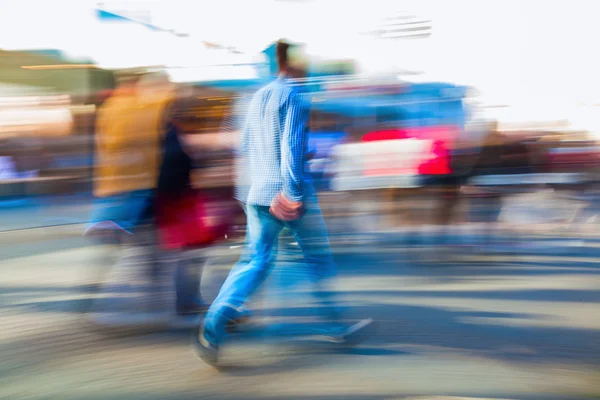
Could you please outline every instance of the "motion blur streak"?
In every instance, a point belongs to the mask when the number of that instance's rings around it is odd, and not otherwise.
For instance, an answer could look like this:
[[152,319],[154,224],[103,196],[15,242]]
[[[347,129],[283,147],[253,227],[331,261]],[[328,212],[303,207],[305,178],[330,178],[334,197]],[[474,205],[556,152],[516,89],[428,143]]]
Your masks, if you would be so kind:
[[[600,395],[600,230],[599,61],[589,44],[599,33],[593,1],[428,0],[402,1],[221,0],[217,2],[169,1],[20,1],[0,4],[0,398],[13,399],[363,399],[589,399]],[[217,372],[193,354],[189,337],[197,350],[201,341],[218,348]],[[252,180],[268,188],[252,195],[262,204],[243,205],[239,202]],[[220,291],[225,292],[208,314],[219,340],[202,333],[204,317]],[[337,268],[336,282],[322,279],[334,264]],[[223,285],[229,274],[253,276]],[[267,236],[283,230],[271,250]],[[296,183],[292,195],[283,176]],[[354,342],[348,339],[356,331],[365,334]]]

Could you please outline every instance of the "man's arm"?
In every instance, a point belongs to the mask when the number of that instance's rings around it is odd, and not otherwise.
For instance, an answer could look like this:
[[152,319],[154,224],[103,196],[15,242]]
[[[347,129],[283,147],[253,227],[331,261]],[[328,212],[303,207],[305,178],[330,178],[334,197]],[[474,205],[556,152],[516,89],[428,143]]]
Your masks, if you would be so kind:
[[297,93],[289,97],[281,146],[281,172],[283,179],[283,194],[289,201],[298,202],[302,202],[303,198],[303,189],[305,153],[307,136],[306,133],[306,124],[309,113],[309,109],[301,97]]
[[195,148],[199,151],[214,150],[229,150],[233,151],[237,154],[243,146],[242,142],[244,134],[244,130],[248,105],[248,99],[243,99],[234,107],[234,111],[223,120],[218,132],[214,132],[192,135],[183,135],[186,143],[190,148]]

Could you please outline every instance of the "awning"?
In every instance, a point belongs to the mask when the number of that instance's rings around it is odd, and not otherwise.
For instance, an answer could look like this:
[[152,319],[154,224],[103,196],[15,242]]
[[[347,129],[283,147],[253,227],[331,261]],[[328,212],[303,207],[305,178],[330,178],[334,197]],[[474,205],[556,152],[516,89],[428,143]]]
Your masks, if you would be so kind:
[[101,89],[109,88],[113,82],[111,72],[102,70],[86,64],[74,63],[64,59],[30,53],[25,51],[0,51],[0,80],[9,85],[23,85],[23,89],[31,93],[31,87],[40,88],[49,91],[74,95],[85,95]]

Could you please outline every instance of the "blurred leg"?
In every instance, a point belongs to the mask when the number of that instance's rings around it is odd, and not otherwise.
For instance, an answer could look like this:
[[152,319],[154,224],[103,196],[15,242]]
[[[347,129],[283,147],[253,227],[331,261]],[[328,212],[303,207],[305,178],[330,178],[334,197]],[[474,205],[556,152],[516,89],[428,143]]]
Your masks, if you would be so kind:
[[[138,281],[141,275],[151,281],[152,290],[150,294],[151,303],[165,303],[156,294],[161,269],[153,224],[148,223],[152,198],[152,191],[137,191],[104,198],[100,198],[95,201],[91,222],[85,234],[94,242],[100,244],[103,249],[96,265],[100,273],[98,285],[107,291],[117,293],[128,288],[131,283]],[[100,311],[111,309],[115,307],[120,308],[125,302],[115,298],[96,305]]]
[[231,271],[206,316],[203,335],[208,342],[218,345],[222,340],[225,333],[226,324],[240,314],[242,306],[248,297],[252,295],[264,281],[268,275],[272,266],[271,258],[275,243],[283,226],[281,222],[274,218],[269,212],[268,207],[254,206],[248,206],[247,209],[251,259],[250,263],[238,263]]
[[[232,270],[239,268],[241,268],[251,262],[252,258],[252,242],[253,244],[252,236],[253,232],[256,232],[256,227],[252,227],[249,223],[246,223],[246,233],[244,241],[244,247],[241,255],[239,260],[232,268]],[[272,255],[269,259],[266,269],[271,270],[273,267],[275,256],[277,254],[279,245],[278,246],[279,241],[277,239],[273,246],[271,253]],[[240,310],[240,318],[244,319],[250,316],[247,305]],[[245,206],[243,210],[247,213]],[[248,219],[248,215],[246,218]],[[252,300],[255,301],[256,299]]]
[[82,304],[81,312],[88,312],[92,310],[95,301],[94,296],[101,292],[103,288],[107,283],[107,278],[111,270],[119,260],[121,253],[121,243],[119,231],[106,229],[93,231],[87,236],[93,247],[93,257],[90,261],[90,265],[82,265],[82,271],[83,276],[82,283],[83,293],[86,297]]
[[442,240],[442,244],[448,244],[452,243],[450,236],[454,234],[451,226],[458,205],[460,190],[460,186],[454,182],[449,182],[449,186],[441,188],[442,193],[438,210],[438,218],[437,223],[441,228]]
[[109,282],[107,281],[112,270],[119,261],[122,255],[122,245],[124,240],[128,235],[116,221],[121,219],[121,205],[124,201],[124,196],[114,196],[94,199],[92,211],[89,222],[84,234],[94,247],[93,258],[88,266],[82,266],[84,276],[84,292],[91,297],[84,304],[83,312],[88,312],[97,307],[97,302],[94,298],[96,294],[100,293]]
[[350,346],[358,343],[367,337],[368,333],[366,328],[372,324],[372,319],[364,319],[347,326],[342,322],[341,313],[334,298],[334,292],[331,286],[336,270],[327,234],[327,229],[316,196],[311,196],[306,201],[307,210],[305,215],[297,221],[286,223],[296,238],[301,249],[309,272],[315,283],[316,288],[314,293],[320,302],[323,310],[322,315],[327,321],[334,323],[326,329],[311,329],[313,334],[319,335],[329,342],[346,346]]
[[191,259],[183,252],[177,252],[174,256],[173,262],[175,266],[176,310],[178,314],[189,314],[198,313],[206,309],[200,291],[201,279],[204,259]]
[[333,297],[333,293],[330,287],[331,279],[336,275],[336,267],[333,258],[328,237],[326,225],[319,206],[316,195],[307,200],[305,215],[297,221],[293,221],[286,224],[290,229],[302,251],[308,272],[311,279],[316,286],[315,295],[318,299],[324,308],[324,317],[336,320],[339,318],[339,312]]

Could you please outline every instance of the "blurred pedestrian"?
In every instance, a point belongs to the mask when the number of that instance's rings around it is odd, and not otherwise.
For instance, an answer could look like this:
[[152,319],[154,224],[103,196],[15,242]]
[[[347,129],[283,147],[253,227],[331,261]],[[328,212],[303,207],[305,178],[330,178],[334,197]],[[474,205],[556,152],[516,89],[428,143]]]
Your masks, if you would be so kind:
[[[484,188],[471,195],[472,204],[470,221],[482,225],[481,240],[486,246],[494,243],[494,236],[499,230],[499,219],[501,214],[504,196],[502,188],[493,187]],[[498,123],[494,122],[489,125],[488,132],[484,138],[480,154],[474,166],[474,175],[482,176],[491,175],[504,175],[521,172],[515,170],[504,162],[504,157],[508,150],[507,141],[506,137],[502,132],[498,130]]]
[[[151,223],[153,211],[154,193],[157,183],[160,164],[162,139],[165,131],[165,112],[172,99],[171,87],[164,74],[132,75],[122,78],[116,89],[99,110],[96,126],[94,172],[94,202],[92,214],[86,234],[100,244],[117,244],[122,251],[105,253],[109,257],[101,260],[101,269],[109,271],[118,259],[125,264],[142,264],[143,273],[153,287],[157,287],[160,267],[155,253],[155,239]],[[124,275],[122,279],[134,279],[130,273]],[[125,271],[131,272],[136,269],[130,265]],[[160,302],[151,295],[155,302]]]
[[[246,121],[242,132],[241,153],[249,173],[249,186],[238,199],[245,204],[248,230],[247,237],[251,254],[249,262],[237,264],[232,270],[208,312],[204,322],[194,335],[194,345],[200,357],[215,367],[218,363],[218,351],[224,337],[227,323],[238,316],[247,298],[255,292],[271,272],[273,251],[281,230],[285,227],[290,228],[304,255],[306,266],[317,284],[322,285],[335,274],[335,268],[327,236],[326,228],[312,183],[306,171],[308,105],[290,81],[299,71],[292,68],[288,55],[289,44],[280,41],[276,48],[279,71],[278,78],[257,92],[251,100]],[[330,293],[323,290],[318,292],[327,307],[327,314],[336,321],[336,327],[324,335],[332,342],[350,344],[371,320],[364,320],[348,328],[342,326]]]
[[[200,199],[196,196],[187,201],[189,197],[193,196],[191,174],[194,163],[184,148],[180,136],[185,130],[180,120],[179,104],[176,100],[169,111],[169,115],[162,147],[162,160],[156,193],[155,214],[158,230],[158,235],[161,248],[167,257],[167,261],[175,266],[175,306],[177,315],[185,315],[196,314],[206,311],[207,307],[200,293],[200,288],[203,259],[191,258],[187,250],[195,248],[199,245],[197,238],[190,237],[185,230],[188,226],[180,221],[196,221],[186,205],[191,204],[191,210],[195,210],[195,201]],[[191,225],[191,229],[197,229],[198,225]]]

